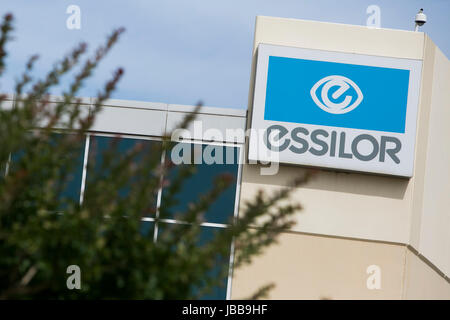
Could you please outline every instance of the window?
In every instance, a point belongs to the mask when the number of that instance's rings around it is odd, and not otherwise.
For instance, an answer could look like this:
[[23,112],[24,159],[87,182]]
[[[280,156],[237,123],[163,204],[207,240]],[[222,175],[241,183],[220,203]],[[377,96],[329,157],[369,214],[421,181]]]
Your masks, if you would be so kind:
[[[155,234],[156,239],[167,230],[167,223],[184,223],[182,215],[188,208],[189,204],[198,200],[201,195],[212,189],[214,178],[224,174],[231,176],[233,181],[229,187],[221,194],[205,213],[200,235],[198,241],[199,245],[203,245],[212,239],[215,232],[229,224],[234,216],[235,210],[238,173],[239,166],[238,163],[240,147],[219,145],[186,143],[174,143],[172,147],[166,154],[166,158],[173,162],[178,162],[172,157],[196,158],[195,170],[194,174],[185,180],[181,188],[180,192],[176,194],[176,202],[168,211],[168,217],[162,217],[162,221],[156,229]],[[209,294],[202,297],[204,299],[226,299],[227,295],[227,283],[228,277],[222,278],[222,285],[217,287]],[[213,273],[219,271],[219,264],[228,268],[230,264],[231,251],[232,243],[227,244],[230,249],[225,257],[217,256],[217,268],[212,270]],[[185,164],[180,164],[171,170],[167,178],[169,185]],[[167,188],[163,183],[161,202],[161,206],[165,206],[165,199],[167,195]],[[183,152],[188,152],[191,156],[186,156]],[[216,160],[207,159],[208,156]],[[185,226],[189,229],[189,224]]]
[[[227,289],[228,276],[224,276],[220,281],[220,285],[214,287],[212,291],[207,294],[202,295],[199,299],[206,300],[225,300],[227,297]],[[214,258],[215,266],[210,272],[213,277],[217,276],[221,270],[221,268],[226,268],[229,272],[231,253],[231,242],[226,245],[228,245],[228,251],[222,255],[217,254]],[[221,231],[222,227],[217,227],[201,226],[199,235],[196,241],[199,246],[205,245],[212,240],[216,232]],[[175,224],[187,229],[192,227],[186,223],[184,225],[177,221],[169,223],[165,222],[159,222],[157,230],[158,237],[164,236],[167,232],[171,232],[171,229]],[[201,287],[192,287],[193,293],[197,294]],[[158,239],[155,244],[158,245]]]
[[[85,140],[83,139],[82,141],[77,143],[71,151],[73,151],[69,154],[65,155],[66,160],[71,158],[75,159],[75,164],[70,170],[66,177],[66,181],[62,182],[64,187],[60,195],[63,198],[68,198],[74,201],[79,201],[80,197],[80,192],[83,168],[84,155],[85,149]],[[26,150],[21,150],[11,155],[10,170],[14,170],[15,166],[21,159],[26,153]],[[58,139],[65,138],[67,134],[57,133],[53,133],[50,137],[50,147],[57,143]],[[59,168],[63,173],[66,169],[62,167]]]
[[[173,163],[172,155],[176,157],[181,156],[186,156],[182,153],[188,152],[192,155],[196,154],[196,158],[200,163],[195,165],[195,173],[186,180],[176,198],[177,204],[171,208],[167,218],[172,219],[176,219],[179,214],[185,212],[188,208],[189,204],[198,200],[200,196],[210,190],[213,186],[214,179],[223,174],[231,176],[233,182],[219,197],[211,206],[204,216],[204,222],[223,224],[229,223],[234,214],[236,190],[236,185],[238,173],[238,158],[239,148],[230,146],[199,144],[180,143],[175,145],[167,152],[167,156]],[[186,164],[180,164],[172,169],[167,178],[169,184],[179,172],[182,166],[186,166]],[[216,163],[209,164],[205,163],[206,159],[210,154]],[[164,201],[167,189],[163,188],[161,205],[164,205]],[[173,152],[175,146],[177,149]],[[199,153],[199,152],[201,152],[201,159]]]
[[[90,139],[88,162],[89,161],[91,173],[87,171],[87,180],[90,174],[96,174],[105,177],[111,173],[103,168],[102,169],[103,158],[105,155],[105,151],[113,149],[114,151],[113,156],[115,161],[118,160],[123,159],[127,153],[132,151],[139,143],[144,149],[138,157],[134,158],[134,161],[143,161],[141,155],[146,152],[157,153],[155,154],[159,163],[161,156],[161,141],[130,138],[123,137],[97,136],[92,135]],[[130,180],[126,186],[117,191],[117,196],[121,198],[126,198],[130,190],[133,180]],[[160,178],[152,174],[147,177],[134,177],[141,179],[141,178],[148,179],[149,183],[159,183]],[[156,193],[151,201],[154,208],[153,212],[147,216],[153,216],[156,211],[157,201],[157,195]]]
[[[188,149],[193,154],[199,151],[203,157],[201,163],[195,164],[195,173],[183,182],[180,192],[176,194],[176,203],[169,208],[167,217],[155,223],[155,218],[158,213],[158,208],[165,205],[164,201],[168,189],[163,185],[151,200],[155,208],[155,213],[142,218],[140,232],[151,241],[155,241],[158,245],[158,238],[170,229],[170,225],[183,225],[187,228],[192,227],[184,222],[180,214],[186,211],[189,204],[198,200],[201,195],[211,190],[214,180],[218,175],[225,174],[232,178],[232,183],[216,200],[210,208],[205,212],[198,241],[198,245],[203,245],[212,239],[215,232],[227,227],[235,215],[238,174],[239,167],[238,162],[241,147],[232,145],[189,143],[173,143],[171,150],[166,151],[165,158],[172,162],[172,150],[177,146],[182,147],[186,153]],[[121,137],[94,134],[89,136],[77,146],[75,154],[67,156],[76,157],[76,165],[71,171],[63,196],[71,198],[78,201],[89,177],[108,175],[107,170],[101,170],[104,154],[110,147],[114,147],[113,156],[119,159],[139,144],[154,154],[159,162],[163,160],[160,140],[151,140],[143,138]],[[201,298],[205,299],[227,299],[227,291],[228,277],[223,277],[222,285],[215,288],[213,292]],[[222,256],[217,256],[217,269],[210,272],[217,272],[220,266],[225,266],[228,270],[232,253],[232,243],[228,243],[229,250]],[[155,179],[159,182],[161,178],[166,179],[170,183],[176,177],[183,164],[172,167],[167,177],[162,177],[153,174],[147,179]],[[117,191],[117,196],[126,199],[133,181],[131,180],[129,185]],[[12,163],[19,160],[21,155],[12,155]],[[212,163],[209,159],[204,159],[210,155],[216,160]],[[55,140],[63,134],[54,134]],[[84,167],[85,159],[87,160],[88,170]],[[88,154],[85,155],[86,144],[88,144]],[[142,161],[139,157],[135,161]]]

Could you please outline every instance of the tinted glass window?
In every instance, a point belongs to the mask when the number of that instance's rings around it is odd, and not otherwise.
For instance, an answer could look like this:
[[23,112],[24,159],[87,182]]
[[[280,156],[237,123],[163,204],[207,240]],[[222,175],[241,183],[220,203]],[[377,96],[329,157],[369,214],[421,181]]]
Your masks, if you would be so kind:
[[[238,161],[239,149],[236,147],[204,145],[183,143],[179,143],[174,145],[168,153],[168,157],[172,162],[179,163],[180,159],[172,159],[172,157],[181,157],[187,159],[186,151],[196,155],[196,162],[202,162],[195,165],[195,173],[183,182],[180,192],[177,193],[175,199],[177,203],[169,208],[167,218],[174,219],[183,219],[181,214],[187,211],[189,204],[197,202],[201,196],[205,194],[213,188],[214,179],[222,175],[226,175],[232,181],[230,185],[214,202],[206,212],[204,218],[204,222],[219,223],[228,223],[234,212],[236,191],[236,184],[238,172]],[[185,164],[174,165],[169,173],[165,185],[174,179]],[[165,205],[164,200],[168,193],[167,188],[163,188],[161,206]],[[201,152],[201,158],[198,157]]]
[[[93,170],[97,175],[108,177],[112,174],[108,169],[103,167],[103,158],[108,150],[114,150],[113,154],[116,160],[122,159],[139,144],[143,149],[139,156],[135,157],[133,161],[139,162],[144,158],[141,156],[147,152],[153,152],[159,164],[161,156],[161,142],[159,141],[128,138],[122,138],[98,136],[91,136],[89,150],[89,170]],[[130,188],[133,182],[132,178],[128,183],[119,190],[117,192],[118,197],[126,198],[130,191]],[[151,215],[153,215],[156,210],[156,204],[157,196],[156,192],[151,200],[153,209]],[[159,182],[159,176],[157,176],[152,172],[150,172],[148,178],[150,183],[150,179],[157,179],[152,181],[152,183]],[[88,170],[87,179],[91,176]]]
[[[60,195],[60,196],[64,198],[68,198],[74,201],[79,201],[80,197],[83,168],[85,145],[85,138],[81,141],[77,141],[76,145],[74,145],[71,153],[65,155],[66,159],[65,160],[73,159],[75,161],[71,163],[72,166],[69,172],[67,172],[66,181],[63,181],[62,183],[64,187]],[[21,150],[11,155],[11,159],[10,170],[14,170],[15,164],[19,162],[25,154],[27,150]],[[64,134],[54,133],[50,135],[50,146],[56,146],[58,138],[64,138]],[[63,172],[67,171],[67,168],[63,168],[62,165],[59,169]]]
[[[220,285],[215,286],[212,291],[200,297],[200,299],[205,300],[225,300],[226,298],[227,291],[228,271],[226,275],[220,279]],[[214,277],[218,275],[222,268],[226,268],[227,272],[229,267],[230,259],[231,245],[231,241],[230,243],[224,244],[228,249],[224,256],[217,255],[215,258],[215,267],[211,270],[209,275]],[[213,239],[216,232],[220,232],[222,228],[216,227],[210,227],[202,226],[199,234],[197,240],[198,245],[202,246],[206,244]],[[170,232],[170,226],[174,224],[164,223],[159,223],[158,230],[158,238],[165,232]],[[198,287],[193,287],[192,289],[194,294],[198,292],[202,288]],[[186,229],[191,227],[188,225],[183,225]],[[208,275],[209,274],[205,274],[205,280]]]

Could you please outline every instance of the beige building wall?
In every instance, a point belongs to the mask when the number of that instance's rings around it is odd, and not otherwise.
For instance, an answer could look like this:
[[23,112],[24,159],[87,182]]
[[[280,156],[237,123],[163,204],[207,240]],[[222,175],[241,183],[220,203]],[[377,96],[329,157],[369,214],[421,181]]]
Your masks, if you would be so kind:
[[[422,83],[419,109],[414,176],[409,179],[368,174],[322,170],[310,181],[293,192],[292,197],[303,205],[304,209],[295,215],[296,224],[289,232],[282,235],[279,244],[271,248],[251,265],[235,272],[233,279],[232,298],[242,298],[266,282],[273,282],[277,285],[270,298],[314,299],[323,298],[389,298],[397,299],[414,297],[427,282],[428,295],[450,299],[446,290],[450,285],[444,275],[450,275],[450,149],[449,139],[450,135],[449,61],[424,33],[384,29],[370,29],[366,27],[257,16],[254,41],[252,73],[250,85],[248,126],[251,122],[251,112],[257,48],[260,43],[400,58],[423,60]],[[244,165],[242,174],[241,203],[252,198],[258,190],[262,189],[270,193],[284,187],[292,178],[303,174],[305,167],[280,165],[279,174],[272,176],[261,176],[259,165]],[[366,268],[372,264],[380,266],[383,276],[383,285],[381,290],[368,290],[366,284]],[[431,262],[436,271],[422,261],[408,249],[408,244]]]
[[[427,148],[422,151],[426,156],[426,166],[424,172],[423,195],[421,218],[420,241],[417,250],[448,276],[450,275],[450,152],[450,62],[436,46],[434,59],[429,58],[434,62],[430,107]],[[427,44],[435,46],[427,36]]]
[[[241,299],[249,297],[266,284],[275,284],[267,299],[450,299],[450,283],[448,279],[427,261],[405,245],[381,242],[286,232],[281,235],[277,244],[270,247],[250,264],[234,271],[232,286],[232,299]],[[379,267],[380,288],[375,288],[366,285],[373,275],[370,265]]]
[[[270,283],[276,284],[270,292],[269,299],[400,299],[402,295],[402,279],[404,270],[406,249],[402,245],[378,243],[371,241],[363,241],[294,233],[285,233],[280,236],[278,244],[272,246],[262,255],[254,260],[252,264],[234,271],[232,287],[232,299],[238,299],[248,297],[259,288]],[[369,276],[366,269],[373,264],[379,266],[381,271],[381,289],[368,289],[366,283]]]
[[404,279],[404,289],[402,299],[450,299],[450,283],[448,278],[443,282],[444,275],[437,270],[424,258],[419,256],[410,250],[407,250],[406,257],[406,263]]

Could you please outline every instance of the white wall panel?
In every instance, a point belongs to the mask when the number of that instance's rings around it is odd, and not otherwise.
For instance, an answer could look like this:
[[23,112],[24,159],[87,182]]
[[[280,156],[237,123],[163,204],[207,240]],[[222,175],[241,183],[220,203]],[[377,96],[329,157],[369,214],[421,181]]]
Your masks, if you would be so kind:
[[3,110],[11,110],[13,107],[13,101],[11,100],[3,100],[0,104],[0,108]]
[[166,111],[129,108],[106,106],[97,114],[95,122],[92,129],[94,131],[108,132],[122,134],[132,134],[156,136],[160,136],[165,132],[166,117],[167,113]]
[[[65,114],[61,118],[53,127],[58,129],[62,129],[66,128],[70,120],[70,117],[68,113],[63,113]],[[90,111],[90,105],[88,104],[81,104],[79,105],[80,111],[80,117],[84,118],[88,116]],[[40,120],[38,124],[38,127],[43,127],[47,126],[50,120],[47,116],[46,118]],[[50,111],[51,112],[55,112],[58,104],[55,102],[50,102],[47,107]],[[69,109],[75,107],[70,105],[66,107]],[[79,127],[76,122],[74,126],[75,128]]]
[[[199,140],[206,139],[212,141],[219,141],[243,143],[245,139],[244,135],[246,118],[242,116],[237,116],[221,115],[221,109],[217,113],[219,114],[205,113],[214,111],[215,108],[209,108],[208,110],[204,109],[199,113],[197,115],[193,122],[188,126],[189,138]],[[167,132],[171,132],[181,124],[188,113],[184,112],[175,112],[170,110],[188,110],[185,108],[171,107],[169,104],[169,109],[167,121]],[[242,114],[242,111],[230,110],[231,114]],[[233,132],[242,133],[237,135],[236,139],[232,138],[235,136],[230,136]],[[188,107],[193,111],[194,107]]]

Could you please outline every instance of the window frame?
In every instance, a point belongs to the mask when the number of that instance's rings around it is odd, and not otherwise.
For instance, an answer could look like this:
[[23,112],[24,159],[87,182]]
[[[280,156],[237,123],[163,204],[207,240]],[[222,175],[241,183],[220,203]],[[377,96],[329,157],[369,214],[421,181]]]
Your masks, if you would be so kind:
[[[191,139],[180,139],[171,141],[193,144],[212,145],[216,146],[233,147],[237,149],[237,156],[238,162],[235,194],[234,201],[233,218],[235,222],[238,217],[240,198],[240,193],[242,177],[242,173],[244,154],[244,144],[240,143],[221,142],[213,141],[207,141]],[[85,134],[86,135],[82,175],[80,190],[80,204],[82,204],[86,185],[88,159],[91,136],[96,136],[116,138],[123,138],[147,140],[162,141],[161,137],[127,134],[119,134],[90,131]],[[235,240],[233,239],[230,246],[230,252],[226,292],[226,300],[230,300],[232,291],[233,270],[235,246]],[[156,244],[158,233],[158,227],[159,209],[161,206],[162,188],[161,183],[157,195],[157,201],[156,218],[146,217],[141,218],[141,221],[152,222],[154,223],[154,231],[153,240]],[[229,224],[224,224],[207,222],[203,222],[199,225],[203,227],[222,228],[227,228]],[[160,221],[164,223],[190,224],[186,222],[173,219],[161,219]],[[165,152],[161,152],[161,164],[163,164],[165,160]],[[163,178],[162,173],[159,179]]]

